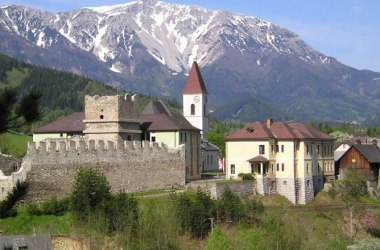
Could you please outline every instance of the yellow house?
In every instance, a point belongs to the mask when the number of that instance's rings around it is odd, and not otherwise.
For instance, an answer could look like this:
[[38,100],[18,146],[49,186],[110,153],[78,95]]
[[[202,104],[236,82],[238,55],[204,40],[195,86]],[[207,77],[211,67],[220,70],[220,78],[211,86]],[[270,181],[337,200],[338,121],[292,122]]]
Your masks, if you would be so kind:
[[286,197],[294,203],[305,204],[311,201],[316,193],[323,189],[324,182],[334,179],[334,160],[333,147],[334,139],[327,135],[305,124],[299,123],[295,123],[273,122],[271,118],[266,121],[252,123],[241,129],[229,135],[225,138],[226,144],[226,176],[230,179],[237,179],[239,173],[252,173],[256,175],[257,191],[262,195],[278,193]]
[[33,130],[33,141],[36,142],[42,141],[45,139],[67,139],[73,136],[77,136],[82,137],[83,135],[84,125],[83,121],[84,117],[84,112],[76,112],[66,116],[62,117],[51,123],[45,125]]
[[140,118],[141,120],[142,140],[147,140],[153,142],[163,143],[169,147],[177,147],[180,145],[185,144],[186,150],[186,164],[187,168],[186,177],[189,180],[201,178],[201,170],[200,166],[201,156],[200,146],[201,142],[200,130],[192,125],[190,123],[182,114],[171,112],[167,108],[161,101],[151,101],[145,108],[141,114]]

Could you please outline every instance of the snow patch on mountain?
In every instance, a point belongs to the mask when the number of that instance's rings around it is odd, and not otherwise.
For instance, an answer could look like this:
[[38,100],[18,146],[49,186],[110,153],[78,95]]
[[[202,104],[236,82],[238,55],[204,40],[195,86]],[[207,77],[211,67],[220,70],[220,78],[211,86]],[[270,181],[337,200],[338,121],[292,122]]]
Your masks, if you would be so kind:
[[123,9],[127,7],[135,5],[135,4],[139,2],[134,1],[136,2],[131,2],[123,4],[119,4],[110,6],[92,7],[84,7],[81,9],[88,9],[95,12],[102,14],[109,15],[111,15],[118,11],[120,10],[118,9]]

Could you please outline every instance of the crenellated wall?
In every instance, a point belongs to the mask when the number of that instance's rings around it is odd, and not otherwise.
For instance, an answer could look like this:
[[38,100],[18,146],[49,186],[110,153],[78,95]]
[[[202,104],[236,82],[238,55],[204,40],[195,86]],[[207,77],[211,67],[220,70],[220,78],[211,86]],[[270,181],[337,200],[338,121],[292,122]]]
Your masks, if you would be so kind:
[[19,178],[22,180],[26,179],[30,184],[27,200],[42,200],[54,195],[59,197],[69,194],[76,175],[78,171],[81,167],[88,167],[97,169],[104,173],[110,183],[112,191],[124,190],[127,192],[132,192],[145,191],[155,189],[164,189],[174,187],[183,187],[185,184],[185,148],[181,146],[175,149],[171,149],[156,143],[119,141],[115,142],[72,140],[64,141],[48,141],[37,144],[33,142],[29,142],[27,156],[25,156],[20,170],[1,182],[9,190]]

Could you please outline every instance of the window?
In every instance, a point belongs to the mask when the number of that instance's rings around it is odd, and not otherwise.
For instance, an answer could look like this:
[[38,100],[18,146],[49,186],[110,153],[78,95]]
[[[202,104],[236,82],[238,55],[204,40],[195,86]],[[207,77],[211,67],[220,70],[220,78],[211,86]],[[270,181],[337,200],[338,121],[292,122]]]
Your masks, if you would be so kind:
[[284,163],[281,164],[282,171],[284,171]]
[[180,133],[180,142],[184,141],[183,140],[183,135],[181,131]]
[[307,180],[306,185],[308,187],[310,187],[310,180]]
[[281,145],[281,152],[284,152],[284,145]]
[[155,142],[156,141],[156,137],[154,136],[152,136],[151,139],[152,142]]
[[231,174],[235,174],[235,164],[231,164],[230,166],[231,170]]
[[276,153],[280,152],[279,151],[279,145],[276,145]]
[[279,163],[276,164],[277,168],[277,171],[279,171]]
[[306,166],[306,173],[309,174],[309,163],[307,163]]
[[251,173],[254,173],[254,164],[251,164]]
[[259,145],[259,154],[265,154],[265,145]]
[[271,164],[271,172],[273,175],[274,171],[274,164]]
[[203,115],[206,115],[206,105],[204,103],[203,110]]
[[306,150],[307,154],[310,154],[309,147],[309,145],[306,145]]
[[320,148],[319,144],[318,146],[317,144],[317,154],[319,154]]
[[275,153],[274,152],[274,145],[271,145],[271,154]]
[[191,115],[195,115],[195,105],[193,104],[192,103],[190,109],[191,107]]
[[100,115],[99,119],[100,117],[100,119],[104,119],[104,115]]
[[63,137],[63,133],[60,133],[60,137]]
[[131,135],[127,135],[127,141],[131,141],[132,139],[131,140]]

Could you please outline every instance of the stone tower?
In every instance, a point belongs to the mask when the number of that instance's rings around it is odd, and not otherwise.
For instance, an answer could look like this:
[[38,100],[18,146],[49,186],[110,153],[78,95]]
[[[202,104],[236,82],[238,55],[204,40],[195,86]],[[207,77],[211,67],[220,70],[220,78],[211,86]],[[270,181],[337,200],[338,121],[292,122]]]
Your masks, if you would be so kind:
[[124,141],[141,140],[141,133],[137,110],[137,102],[136,104],[137,95],[133,95],[125,94],[126,95],[104,96],[85,96],[85,120],[84,118],[85,129],[83,132],[89,140],[96,140],[115,141],[120,140]]
[[186,119],[195,127],[201,130],[201,135],[203,139],[208,132],[209,123],[208,118],[208,112],[207,101],[208,93],[206,88],[198,66],[196,62],[194,62],[191,69],[185,86],[183,92],[183,114]]

